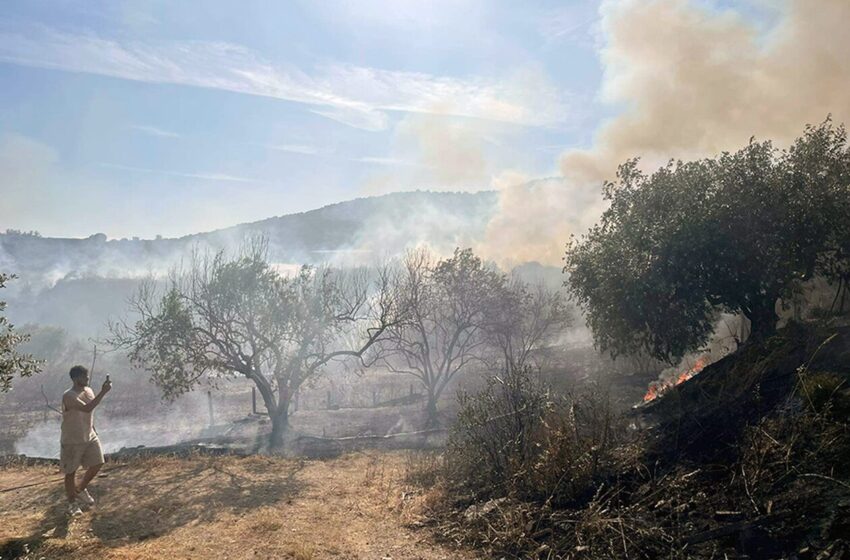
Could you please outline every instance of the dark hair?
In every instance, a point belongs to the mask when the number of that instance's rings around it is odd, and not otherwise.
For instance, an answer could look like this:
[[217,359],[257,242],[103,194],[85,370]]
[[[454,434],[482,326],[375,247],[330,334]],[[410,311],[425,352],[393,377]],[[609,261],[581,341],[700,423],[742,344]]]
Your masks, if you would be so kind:
[[72,380],[85,375],[88,373],[88,369],[81,365],[75,365],[70,369],[69,374]]

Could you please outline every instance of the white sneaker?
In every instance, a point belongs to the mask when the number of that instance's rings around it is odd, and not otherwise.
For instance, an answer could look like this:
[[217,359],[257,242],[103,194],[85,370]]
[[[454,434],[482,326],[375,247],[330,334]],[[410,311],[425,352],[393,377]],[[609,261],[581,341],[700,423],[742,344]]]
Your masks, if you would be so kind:
[[69,516],[73,517],[81,515],[83,513],[80,507],[75,502],[71,502],[68,506],[67,513]]
[[77,494],[76,499],[82,501],[83,505],[89,506],[93,506],[96,502],[86,488]]
[[84,506],[94,506],[94,500],[89,493],[88,489],[87,489],[77,493],[77,500],[82,501]]

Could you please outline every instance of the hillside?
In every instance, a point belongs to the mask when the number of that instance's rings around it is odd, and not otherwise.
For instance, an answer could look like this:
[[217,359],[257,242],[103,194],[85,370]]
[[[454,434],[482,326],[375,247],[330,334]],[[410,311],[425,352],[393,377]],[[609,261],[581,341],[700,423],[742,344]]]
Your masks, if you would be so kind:
[[497,202],[496,192],[462,193],[416,191],[397,193],[337,203],[306,212],[279,216],[218,230],[174,238],[140,239],[107,239],[105,235],[96,233],[85,239],[42,237],[24,234],[0,233],[0,269],[19,276],[22,284],[36,288],[52,284],[61,279],[90,276],[113,277],[132,277],[167,266],[193,247],[219,249],[237,245],[248,236],[263,235],[269,240],[272,261],[289,263],[325,262],[331,253],[349,251],[365,251],[392,254],[419,242],[426,242],[438,248],[467,242],[481,237]]
[[15,324],[56,325],[80,336],[100,335],[107,319],[125,313],[127,298],[135,291],[138,279],[153,273],[162,274],[185,258],[194,249],[214,251],[236,247],[248,237],[261,235],[268,239],[271,260],[278,263],[295,264],[328,262],[363,263],[398,254],[410,247],[425,243],[438,251],[447,251],[481,238],[498,202],[496,192],[460,193],[416,191],[397,193],[342,202],[306,212],[275,217],[218,230],[176,238],[138,239],[108,239],[101,233],[83,239],[42,237],[25,234],[0,234],[0,271],[16,274],[19,278],[9,284],[3,295],[9,303],[8,315]]

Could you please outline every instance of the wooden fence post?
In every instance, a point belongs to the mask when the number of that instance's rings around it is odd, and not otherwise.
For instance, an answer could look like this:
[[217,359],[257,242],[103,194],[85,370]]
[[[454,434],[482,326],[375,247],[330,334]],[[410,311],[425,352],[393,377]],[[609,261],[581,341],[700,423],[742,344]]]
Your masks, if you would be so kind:
[[209,426],[214,426],[214,415],[213,402],[212,398],[211,391],[207,391],[208,400],[209,418]]

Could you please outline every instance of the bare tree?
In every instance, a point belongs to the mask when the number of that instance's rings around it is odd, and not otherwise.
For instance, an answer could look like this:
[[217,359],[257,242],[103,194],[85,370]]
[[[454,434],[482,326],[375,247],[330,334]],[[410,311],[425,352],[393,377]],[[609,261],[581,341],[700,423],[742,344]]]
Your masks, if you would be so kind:
[[492,346],[496,351],[503,370],[507,372],[523,370],[528,367],[539,368],[543,367],[547,348],[556,342],[558,338],[572,322],[571,314],[563,294],[542,284],[531,285],[514,277],[505,287],[487,310],[488,318],[486,332]]
[[[394,279],[388,267],[378,270],[371,278],[363,271],[351,273],[336,270],[305,267],[294,277],[282,277],[267,261],[266,242],[254,241],[235,258],[227,258],[224,253],[194,259],[188,273],[173,272],[164,293],[160,296],[152,282],[145,283],[131,303],[138,320],[131,323],[125,321],[111,325],[111,344],[128,350],[132,363],[149,371],[167,399],[191,390],[205,377],[241,375],[255,383],[272,422],[270,447],[281,447],[288,427],[289,405],[296,390],[332,360],[348,358],[371,360],[366,354],[399,319]],[[357,340],[353,346],[343,346],[342,339]]]
[[427,394],[427,426],[434,426],[437,422],[437,403],[448,383],[458,374],[468,369],[471,363],[483,359],[488,341],[484,331],[488,318],[487,310],[505,286],[506,278],[502,273],[485,265],[470,249],[457,249],[452,257],[435,263],[428,251],[420,250],[408,253],[404,261],[400,286],[402,305],[405,310],[404,320],[388,329],[381,346],[387,351],[381,355],[381,361],[390,371],[411,375],[420,381]]

